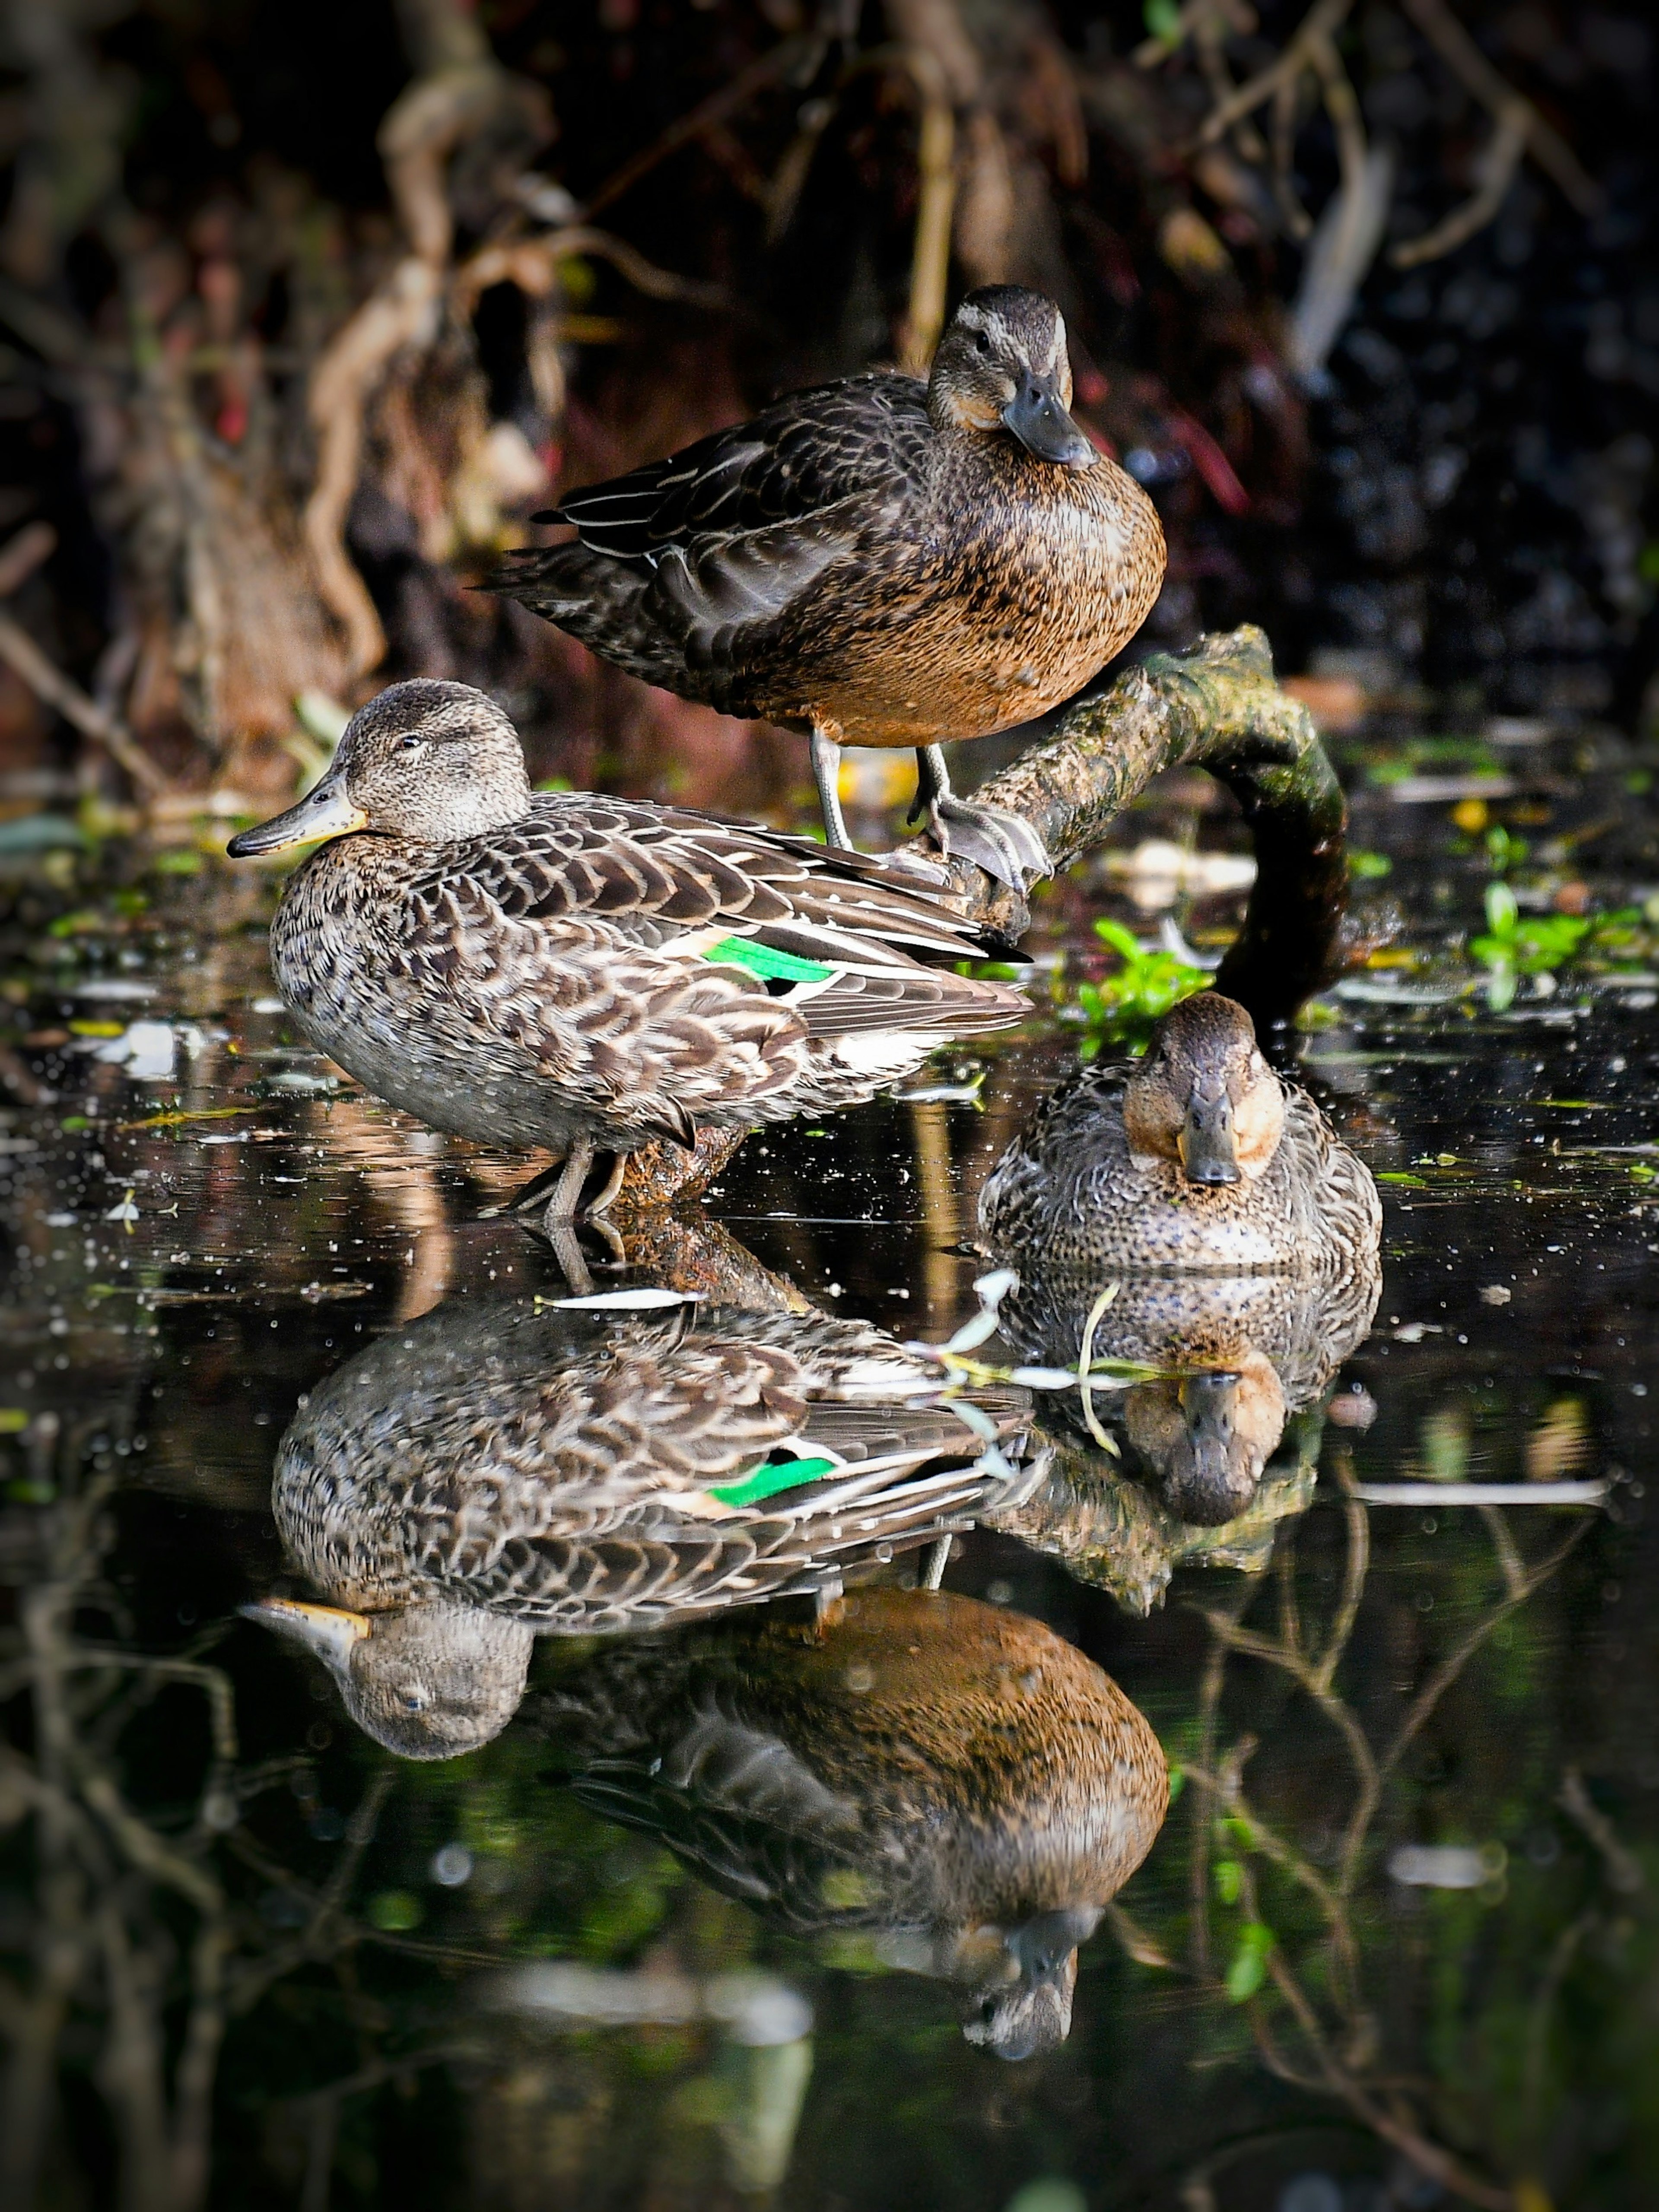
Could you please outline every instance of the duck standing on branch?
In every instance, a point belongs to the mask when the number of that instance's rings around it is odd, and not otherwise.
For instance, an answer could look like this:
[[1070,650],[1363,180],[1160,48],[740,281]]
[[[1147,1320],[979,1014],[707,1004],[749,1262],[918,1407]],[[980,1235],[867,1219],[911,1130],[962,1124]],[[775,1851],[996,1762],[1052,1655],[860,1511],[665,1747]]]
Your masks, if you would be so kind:
[[898,872],[812,842],[674,809],[580,793],[533,793],[514,727],[485,695],[459,684],[418,680],[392,686],[356,714],[324,779],[295,807],[231,841],[233,858],[326,838],[289,881],[270,928],[270,956],[277,987],[307,1036],[372,1092],[441,1129],[507,1150],[546,1146],[565,1163],[546,1207],[550,1232],[575,1218],[596,1152],[625,1155],[663,1138],[692,1148],[700,1126],[732,1130],[860,1103],[915,1071],[939,1042],[1012,1025],[1030,1010],[1019,992],[955,972],[984,945],[971,927]]
[[815,775],[830,844],[849,845],[836,789],[841,744],[918,749],[921,805],[940,843],[1019,888],[1049,868],[1039,839],[1024,821],[953,796],[940,744],[1024,724],[1075,693],[1139,629],[1162,585],[1165,549],[1157,513],[1139,484],[1094,447],[1069,415],[1073,386],[1063,319],[1050,300],[1018,288],[995,285],[969,293],[943,335],[927,385],[896,373],[872,373],[784,397],[756,417],[620,478],[574,493],[544,519],[574,525],[575,542],[517,556],[497,586],[637,678],[726,713],[810,730]]

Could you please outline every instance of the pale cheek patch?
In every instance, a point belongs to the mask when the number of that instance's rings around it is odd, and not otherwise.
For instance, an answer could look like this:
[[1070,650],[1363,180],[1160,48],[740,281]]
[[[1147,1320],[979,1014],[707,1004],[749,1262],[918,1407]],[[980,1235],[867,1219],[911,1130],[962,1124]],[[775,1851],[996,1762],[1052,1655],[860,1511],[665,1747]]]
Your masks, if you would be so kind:
[[1257,1176],[1265,1170],[1277,1150],[1283,1130],[1285,1114],[1283,1094],[1276,1080],[1269,1077],[1253,1086],[1240,1101],[1235,1113],[1236,1148],[1240,1168],[1248,1175]]
[[947,410],[951,419],[958,427],[981,431],[989,431],[998,427],[1000,421],[999,412],[989,402],[973,395],[952,392],[947,398]]

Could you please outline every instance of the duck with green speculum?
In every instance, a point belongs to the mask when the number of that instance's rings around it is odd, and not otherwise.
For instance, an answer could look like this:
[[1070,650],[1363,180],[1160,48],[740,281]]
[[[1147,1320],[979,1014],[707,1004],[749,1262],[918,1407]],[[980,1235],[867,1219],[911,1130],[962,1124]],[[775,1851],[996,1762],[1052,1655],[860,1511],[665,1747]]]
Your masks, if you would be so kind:
[[920,793],[940,844],[1017,885],[1048,872],[1047,854],[1028,823],[953,795],[940,745],[1027,723],[1075,693],[1135,634],[1158,595],[1166,556],[1157,512],[1135,481],[1091,444],[1071,416],[1072,379],[1063,318],[1049,299],[1001,285],[969,293],[944,333],[927,384],[898,374],[871,374],[785,396],[756,417],[617,479],[571,493],[545,520],[574,525],[575,542],[516,556],[496,586],[644,681],[729,713],[811,731],[814,771],[830,842],[848,845],[836,788],[842,744],[919,750]]
[[278,989],[307,1036],[372,1092],[438,1128],[496,1147],[551,1149],[564,1163],[546,1206],[550,1231],[576,1218],[596,1154],[627,1155],[664,1138],[690,1148],[702,1128],[732,1130],[860,1103],[916,1070],[939,1043],[1009,1027],[1029,1011],[1020,992],[956,971],[985,945],[975,930],[901,869],[752,825],[587,793],[532,793],[516,731],[486,695],[453,682],[416,681],[392,686],[355,715],[322,781],[293,809],[230,842],[234,858],[326,839],[289,880],[270,928],[270,957]]
[[658,1627],[785,1595],[836,1595],[851,1568],[945,1538],[994,1506],[1018,1504],[1038,1478],[1022,1451],[1030,1399],[1014,1389],[943,1397],[938,1369],[872,1326],[814,1312],[760,1312],[676,1301],[658,1310],[522,1297],[453,1300],[369,1346],[313,1390],[277,1446],[272,1510],[289,1562],[325,1601],[271,1597],[247,1609],[251,1618],[305,1645],[330,1668],[352,1718],[384,1746],[409,1759],[452,1758],[489,1741],[519,1707],[535,1638]]

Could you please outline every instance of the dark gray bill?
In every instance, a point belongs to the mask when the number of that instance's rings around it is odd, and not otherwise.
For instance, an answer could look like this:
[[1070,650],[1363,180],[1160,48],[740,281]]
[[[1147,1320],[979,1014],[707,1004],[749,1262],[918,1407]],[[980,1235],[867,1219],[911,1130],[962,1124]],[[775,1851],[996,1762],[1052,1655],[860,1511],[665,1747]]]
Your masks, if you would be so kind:
[[1054,384],[1046,379],[1029,378],[1002,410],[1002,422],[1035,456],[1073,468],[1086,465],[1096,459],[1096,449],[1067,412]]
[[1212,1096],[1195,1088],[1190,1097],[1185,1122],[1179,1141],[1181,1162],[1187,1181],[1196,1184],[1216,1185],[1236,1183],[1240,1178],[1231,1103],[1224,1089]]
[[237,835],[227,846],[228,855],[235,859],[271,853],[289,846],[329,838],[365,829],[368,818],[347,796],[343,783],[328,776],[294,806],[269,821]]

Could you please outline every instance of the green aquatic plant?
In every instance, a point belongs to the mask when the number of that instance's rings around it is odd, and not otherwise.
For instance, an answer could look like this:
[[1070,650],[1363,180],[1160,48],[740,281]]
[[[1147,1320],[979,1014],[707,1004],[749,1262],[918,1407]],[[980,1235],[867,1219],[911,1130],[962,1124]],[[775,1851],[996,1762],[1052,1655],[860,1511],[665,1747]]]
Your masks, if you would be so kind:
[[1487,930],[1470,940],[1469,951],[1488,969],[1487,998],[1492,1011],[1503,1012],[1513,1002],[1519,976],[1551,972],[1574,957],[1596,925],[1589,917],[1561,915],[1522,916],[1514,891],[1504,880],[1490,882],[1484,896]]
[[1092,1060],[1105,1042],[1143,1042],[1151,1027],[1179,1001],[1211,984],[1211,974],[1165,948],[1145,948],[1127,927],[1103,916],[1094,922],[1095,933],[1120,956],[1120,967],[1098,981],[1084,981],[1077,987],[1076,1003],[1090,1031],[1082,1048],[1082,1057]]
[[1512,1003],[1520,975],[1547,975],[1570,963],[1597,974],[1647,982],[1646,970],[1658,956],[1652,913],[1632,905],[1591,915],[1548,914],[1522,916],[1516,895],[1506,882],[1490,883],[1486,894],[1486,931],[1470,940],[1469,951],[1488,970],[1487,999],[1493,1010],[1502,1012]]

